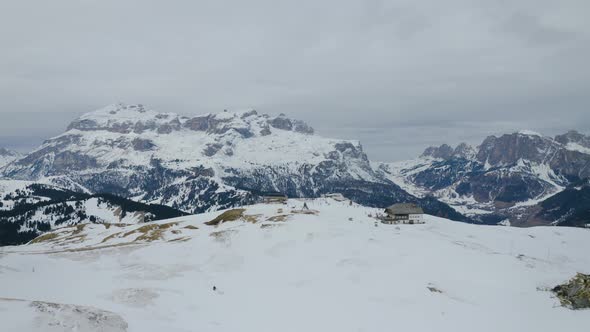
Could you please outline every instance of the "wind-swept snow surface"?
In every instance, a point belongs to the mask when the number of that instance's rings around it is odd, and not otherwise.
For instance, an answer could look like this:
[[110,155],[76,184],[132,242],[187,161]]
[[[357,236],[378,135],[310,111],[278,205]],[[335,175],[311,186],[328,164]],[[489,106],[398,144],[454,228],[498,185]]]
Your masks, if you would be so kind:
[[[24,302],[0,302],[1,331],[20,331],[17,327],[68,321],[62,325],[52,325],[50,331],[83,331],[90,312],[107,317],[104,331],[230,331],[550,331],[586,331],[590,325],[590,310],[572,311],[562,307],[547,289],[568,280],[577,272],[590,273],[590,230],[542,227],[526,229],[470,225],[428,216],[424,225],[385,225],[368,216],[381,211],[335,201],[320,199],[306,202],[309,210],[303,209],[304,200],[292,200],[286,205],[256,205],[228,212],[216,220],[231,220],[215,226],[209,225],[221,212],[184,217],[142,225],[87,225],[46,234],[34,244],[0,248],[0,298],[61,304],[65,311],[43,314],[45,319],[37,321],[29,313],[38,309]],[[76,320],[63,320],[67,315],[76,316]],[[71,327],[77,321],[84,325]]]

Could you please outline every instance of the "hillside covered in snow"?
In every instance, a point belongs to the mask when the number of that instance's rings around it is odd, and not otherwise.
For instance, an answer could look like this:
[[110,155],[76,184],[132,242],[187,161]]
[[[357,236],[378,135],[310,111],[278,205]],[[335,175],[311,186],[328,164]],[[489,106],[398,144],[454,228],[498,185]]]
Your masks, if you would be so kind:
[[254,205],[237,209],[194,215],[139,225],[105,224],[87,224],[64,228],[45,234],[28,245],[0,248],[0,316],[3,331],[297,331],[387,331],[398,330],[421,331],[586,331],[590,318],[587,310],[574,311],[562,306],[550,289],[579,273],[590,273],[590,230],[552,227],[520,228],[472,225],[429,216],[422,225],[384,225],[372,218],[382,210],[326,199],[311,200],[289,200],[286,205]]
[[64,183],[58,179],[46,178],[39,182],[12,180],[0,180],[0,246],[26,243],[43,233],[53,229],[87,223],[99,223],[136,224],[185,215],[183,212],[166,206],[142,203],[109,194],[92,194],[88,192],[80,192],[81,188],[72,183]]

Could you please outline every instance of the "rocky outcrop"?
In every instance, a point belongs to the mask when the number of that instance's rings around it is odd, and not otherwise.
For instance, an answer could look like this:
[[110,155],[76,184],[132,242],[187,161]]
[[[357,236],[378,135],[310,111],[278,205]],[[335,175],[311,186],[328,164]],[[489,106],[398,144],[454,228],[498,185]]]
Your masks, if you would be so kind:
[[556,286],[552,290],[559,299],[562,305],[571,309],[577,310],[578,309],[590,309],[590,275],[581,273],[577,273],[575,277],[570,280],[566,283]]
[[298,120],[294,120],[296,121],[293,121],[293,130],[300,133],[309,134],[311,135],[314,134],[314,129],[306,123],[302,121]]
[[153,150],[156,146],[152,141],[148,139],[143,139],[137,138],[132,141],[132,143],[133,149],[137,151],[143,151],[141,152]]
[[452,157],[453,153],[454,152],[452,147],[446,144],[442,144],[441,146],[437,147],[429,147],[423,152],[421,156],[424,157],[430,157],[434,158],[447,159],[451,157]]
[[574,130],[570,131],[569,130],[566,134],[560,135],[555,136],[555,141],[556,141],[564,145],[569,145],[567,144],[573,143],[583,147],[586,148],[590,149],[590,136],[584,135]]
[[471,146],[465,143],[460,143],[455,149],[453,152],[453,156],[459,158],[468,159],[466,160],[471,160],[475,157],[477,153],[475,149]]
[[185,127],[190,129],[194,131],[207,131],[210,127],[210,116],[203,116],[199,117],[195,117],[187,120],[184,124]]
[[549,138],[535,135],[529,135],[518,133],[501,135],[500,137],[492,136],[487,137],[480,146],[477,155],[477,160],[482,163],[487,163],[492,166],[499,166],[512,164],[516,164],[519,159],[527,160],[539,163],[543,161],[546,157],[556,153],[561,147],[558,143]]
[[0,168],[21,157],[21,154],[15,151],[12,151],[5,148],[0,147]]
[[279,115],[281,116],[271,119],[269,122],[270,125],[275,128],[289,131],[293,129],[293,124],[290,119],[289,119],[283,114]]

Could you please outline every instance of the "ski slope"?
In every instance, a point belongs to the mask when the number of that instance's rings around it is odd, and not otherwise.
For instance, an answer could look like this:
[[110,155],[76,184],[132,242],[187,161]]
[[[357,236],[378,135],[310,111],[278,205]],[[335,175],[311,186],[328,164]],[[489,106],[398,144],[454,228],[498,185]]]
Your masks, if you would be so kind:
[[[287,205],[257,205],[245,207],[241,219],[213,226],[206,224],[224,211],[184,217],[140,225],[90,225],[59,229],[41,242],[22,246],[0,248],[0,316],[3,331],[390,331],[587,331],[590,321],[590,310],[574,311],[561,307],[548,289],[571,278],[577,272],[590,273],[590,230],[551,227],[521,228],[469,225],[429,216],[424,225],[386,225],[378,223],[371,216],[381,211],[328,199],[290,200]],[[301,210],[305,201],[310,210]]]

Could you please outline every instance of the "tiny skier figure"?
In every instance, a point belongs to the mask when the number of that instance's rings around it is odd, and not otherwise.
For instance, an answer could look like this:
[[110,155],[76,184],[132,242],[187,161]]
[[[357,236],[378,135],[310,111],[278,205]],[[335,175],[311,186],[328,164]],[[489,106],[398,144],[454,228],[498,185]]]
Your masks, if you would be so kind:
[[213,291],[216,291],[217,290],[216,286],[213,286]]

